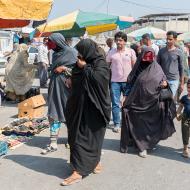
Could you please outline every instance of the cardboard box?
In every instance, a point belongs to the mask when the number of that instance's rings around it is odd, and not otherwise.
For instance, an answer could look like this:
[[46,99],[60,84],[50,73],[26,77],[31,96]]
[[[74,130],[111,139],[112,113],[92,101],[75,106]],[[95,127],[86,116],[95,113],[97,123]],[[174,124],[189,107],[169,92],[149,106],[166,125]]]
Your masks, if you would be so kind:
[[30,119],[42,117],[45,115],[45,108],[44,106],[40,106],[42,107],[32,108],[19,109],[18,116],[18,118],[24,117],[28,117]]
[[38,96],[34,96],[30,98],[25,100],[22,102],[18,104],[18,108],[19,110],[23,110],[37,108],[46,104],[44,97],[41,95],[36,95]]

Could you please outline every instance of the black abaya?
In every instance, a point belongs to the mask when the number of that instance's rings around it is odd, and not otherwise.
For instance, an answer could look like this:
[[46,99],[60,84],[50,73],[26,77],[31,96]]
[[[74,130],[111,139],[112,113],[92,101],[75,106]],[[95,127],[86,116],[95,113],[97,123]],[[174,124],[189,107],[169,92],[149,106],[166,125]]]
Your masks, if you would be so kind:
[[[159,98],[160,94],[160,85],[166,78],[160,66],[155,62],[154,62],[145,67],[141,65],[146,63],[135,63],[137,64],[134,69],[129,76],[128,83],[132,82],[131,86],[132,86],[131,92],[127,98],[127,103],[125,107],[122,112],[122,125],[120,147],[122,152],[126,152],[131,138],[135,143],[140,151],[151,149],[161,140],[166,139],[174,133],[175,131],[173,120],[175,116],[175,106],[173,100],[164,102],[160,102]],[[152,51],[148,49],[147,51]]]
[[84,69],[81,69],[76,66],[73,70],[72,77],[72,92],[67,104],[66,120],[68,129],[68,140],[70,147],[70,162],[73,168],[83,176],[89,175],[93,171],[100,160],[101,150],[107,124],[109,123],[111,110],[111,104],[109,92],[110,71],[108,66],[105,60],[99,51],[96,45],[92,40],[87,39],[81,41],[76,47],[79,52],[83,57],[87,63]]

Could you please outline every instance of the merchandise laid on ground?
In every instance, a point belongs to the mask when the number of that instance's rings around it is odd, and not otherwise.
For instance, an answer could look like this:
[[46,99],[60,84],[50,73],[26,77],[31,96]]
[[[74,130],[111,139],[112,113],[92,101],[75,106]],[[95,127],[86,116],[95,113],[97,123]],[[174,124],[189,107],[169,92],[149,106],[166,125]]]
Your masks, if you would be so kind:
[[38,134],[45,129],[49,127],[49,123],[46,117],[41,117],[43,118],[35,118],[31,119],[27,118],[22,118],[13,120],[10,124],[8,124],[1,129],[0,132],[0,156],[1,156],[7,153],[8,149],[9,149],[13,150],[29,140],[30,139],[36,134]]
[[45,117],[44,116],[44,106],[46,102],[45,101],[42,95],[37,95],[25,100],[22,102],[18,104],[18,119],[13,120],[12,122],[0,128],[0,156],[1,156],[7,153],[8,149],[14,149],[24,143],[33,136],[33,135],[38,134],[43,130],[49,127],[49,123],[47,118]]

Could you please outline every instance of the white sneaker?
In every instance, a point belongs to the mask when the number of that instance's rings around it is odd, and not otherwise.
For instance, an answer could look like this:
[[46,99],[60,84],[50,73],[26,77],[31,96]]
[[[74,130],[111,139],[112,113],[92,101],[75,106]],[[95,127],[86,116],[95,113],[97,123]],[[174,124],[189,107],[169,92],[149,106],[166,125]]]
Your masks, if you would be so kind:
[[57,151],[57,147],[54,147],[50,145],[49,144],[46,148],[41,151],[42,156],[43,155],[47,155],[45,154],[51,153]]
[[147,156],[147,150],[143,150],[145,151],[139,152],[139,156],[143,158],[146,158]]
[[113,132],[118,133],[120,132],[120,126],[119,125],[115,125],[113,129],[112,130]]

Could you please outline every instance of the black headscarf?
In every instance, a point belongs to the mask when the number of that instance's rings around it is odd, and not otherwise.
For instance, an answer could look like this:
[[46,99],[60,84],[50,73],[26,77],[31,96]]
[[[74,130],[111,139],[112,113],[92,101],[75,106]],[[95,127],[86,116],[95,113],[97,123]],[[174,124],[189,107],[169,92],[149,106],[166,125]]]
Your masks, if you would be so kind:
[[72,88],[71,95],[67,102],[66,121],[68,129],[68,140],[70,147],[71,154],[70,155],[70,162],[73,168],[83,176],[87,175],[92,172],[100,160],[101,150],[106,128],[107,124],[109,123],[111,110],[111,104],[109,87],[110,77],[110,71],[109,66],[106,61],[95,42],[89,39],[84,39],[79,42],[76,46],[76,48],[86,62],[87,63],[84,68],[80,68],[76,65],[72,71]]
[[77,50],[83,57],[83,58],[87,63],[88,64],[94,64],[99,61],[101,60],[104,61],[105,59],[98,46],[93,40],[89,39],[84,39],[82,40],[75,46]]
[[150,62],[143,62],[142,59],[147,52],[154,52],[153,48],[147,47],[146,47],[141,54],[138,59],[133,69],[129,75],[128,80],[132,87],[131,91],[128,97],[127,106],[128,107],[135,103],[139,106],[139,102],[143,102],[143,106],[144,104],[148,104],[152,101],[157,101],[157,100],[159,96],[159,92],[158,88],[159,88],[161,82],[166,79],[165,75],[162,70],[160,66],[156,61]]
[[53,68],[51,69],[55,69],[57,67],[62,65],[67,66],[71,66],[75,64],[77,60],[77,53],[75,49],[70,47],[66,42],[64,36],[62,34],[58,33],[54,33],[50,35],[49,39],[54,42],[57,46],[58,47],[54,50],[52,62],[53,64]]
[[[105,59],[103,55],[99,50],[98,46],[93,40],[89,39],[82,39],[76,46],[77,51],[81,54],[83,58],[86,62],[87,63],[86,67],[82,70],[77,67],[76,66],[73,70],[73,76],[74,84],[76,81],[76,85],[80,86],[81,91],[83,86],[87,93],[89,97],[96,107],[101,113],[103,116],[106,123],[108,123],[110,119],[110,101],[109,90],[110,72],[109,65],[107,64]],[[79,84],[81,80],[84,80],[82,85],[79,85]]]
[[154,51],[150,48],[145,48],[129,76],[129,80],[128,81],[132,83],[132,87],[128,97],[127,98],[127,102],[125,106],[128,110],[126,113],[124,108],[123,111],[123,120],[121,134],[121,148],[125,150],[129,142],[130,135],[141,152],[148,149],[152,149],[161,139],[165,139],[172,135],[175,131],[173,120],[175,113],[175,105],[173,104],[173,100],[164,102],[160,102],[160,86],[162,82],[167,79],[160,65],[155,61],[149,62],[143,62],[142,59],[147,52],[151,52]]

